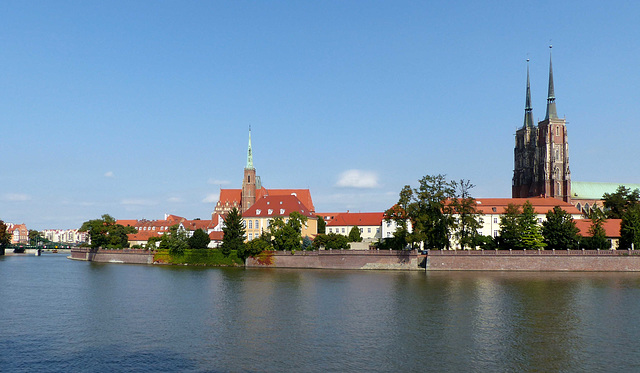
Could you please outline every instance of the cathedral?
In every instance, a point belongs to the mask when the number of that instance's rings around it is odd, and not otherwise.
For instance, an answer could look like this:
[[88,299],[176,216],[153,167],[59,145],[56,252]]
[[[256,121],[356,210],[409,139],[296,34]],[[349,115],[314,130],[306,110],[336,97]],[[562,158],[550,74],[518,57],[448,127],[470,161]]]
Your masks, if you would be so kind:
[[516,131],[514,155],[514,171],[512,183],[512,198],[524,198],[541,196],[546,197],[553,197],[571,203],[571,177],[569,167],[568,142],[567,138],[566,119],[558,117],[556,108],[553,77],[552,60],[550,54],[548,93],[545,119],[534,125],[531,101],[530,84],[528,60],[527,61],[527,78],[524,123],[522,127]]

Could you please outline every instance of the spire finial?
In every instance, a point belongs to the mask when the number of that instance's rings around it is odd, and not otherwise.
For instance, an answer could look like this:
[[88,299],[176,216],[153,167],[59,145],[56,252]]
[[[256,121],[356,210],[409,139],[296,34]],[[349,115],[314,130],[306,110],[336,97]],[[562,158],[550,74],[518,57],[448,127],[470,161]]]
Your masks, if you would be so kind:
[[545,119],[558,119],[555,101],[554,86],[553,78],[552,61],[552,45],[549,45],[550,51],[549,79],[548,91],[547,106]]
[[251,135],[251,127],[249,124],[249,139],[248,143],[247,162],[246,169],[254,169],[253,162],[252,152]]
[[527,78],[526,89],[525,112],[524,123],[523,127],[525,128],[529,127],[533,127],[533,122],[531,102],[530,84],[529,69],[529,58],[527,58]]

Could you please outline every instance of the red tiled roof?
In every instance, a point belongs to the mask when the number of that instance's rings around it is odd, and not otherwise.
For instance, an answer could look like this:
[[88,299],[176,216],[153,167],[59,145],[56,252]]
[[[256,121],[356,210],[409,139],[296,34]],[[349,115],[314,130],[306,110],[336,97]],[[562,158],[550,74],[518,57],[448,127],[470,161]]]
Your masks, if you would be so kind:
[[239,204],[241,202],[241,198],[242,190],[240,189],[221,189],[220,191],[218,203],[222,203],[229,202],[231,203],[236,202]]
[[314,214],[318,217],[322,217],[325,222],[327,223],[329,222],[338,215],[342,213],[338,212],[322,212],[320,213],[316,213]]
[[194,231],[198,229],[202,229],[206,232],[209,228],[214,228],[213,224],[214,224],[212,220],[186,220],[182,222],[182,223],[186,229],[190,231]]
[[[620,237],[620,231],[621,219],[608,219],[603,223],[603,227],[605,231],[606,237],[613,238]],[[580,230],[578,234],[584,237],[590,236],[588,232],[591,225],[591,219],[575,219],[576,227]]]
[[136,226],[138,222],[138,220],[132,219],[124,220],[126,219],[118,219],[120,220],[116,220],[116,224],[118,224],[126,227],[127,226]]
[[581,212],[574,206],[559,199],[548,197],[532,197],[528,198],[476,198],[477,210],[482,214],[503,214],[506,207],[510,204],[514,204],[522,206],[526,201],[529,201],[537,214],[545,214],[556,206],[560,206],[565,211],[571,214],[581,214]]
[[244,217],[284,217],[295,211],[296,211],[309,218],[315,217],[314,215],[296,196],[289,194],[284,195],[266,195],[256,201],[246,212],[241,215]]
[[154,236],[160,236],[162,232],[152,231],[141,231],[137,233],[127,234],[128,241],[148,241],[148,239]]
[[[316,211],[315,210],[309,189],[267,189],[263,187],[256,191],[256,201],[265,196],[271,196],[294,195],[306,206],[312,211]],[[229,202],[232,206],[234,202],[240,205],[242,196],[242,189],[221,189],[218,203],[222,204]]]
[[222,241],[223,239],[224,233],[221,231],[214,231],[210,233],[209,234],[209,238],[213,241]]
[[368,213],[341,213],[334,217],[326,226],[380,226],[382,222],[384,216],[384,212],[370,212]]

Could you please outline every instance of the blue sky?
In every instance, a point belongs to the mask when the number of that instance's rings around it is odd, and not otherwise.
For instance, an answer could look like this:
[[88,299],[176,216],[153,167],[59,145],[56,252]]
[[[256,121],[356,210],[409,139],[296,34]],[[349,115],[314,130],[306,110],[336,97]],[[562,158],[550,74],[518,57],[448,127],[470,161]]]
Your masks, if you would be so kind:
[[544,118],[550,41],[553,45],[553,62],[558,115],[567,117],[572,180],[640,183],[638,66],[640,46],[637,2],[566,1],[524,2],[494,1],[227,1],[5,1],[0,3],[0,149],[4,166],[0,176],[0,219],[38,229],[79,227],[83,221],[108,213],[117,218],[161,219],[166,212],[190,218],[209,218],[220,188],[239,188],[246,159],[248,127],[252,128],[254,164],[266,188],[310,188],[317,211],[383,211],[395,202],[400,189],[427,174],[445,173],[450,179],[471,179],[476,197],[510,197],[515,129],[523,123],[527,57],[530,61],[534,119]]

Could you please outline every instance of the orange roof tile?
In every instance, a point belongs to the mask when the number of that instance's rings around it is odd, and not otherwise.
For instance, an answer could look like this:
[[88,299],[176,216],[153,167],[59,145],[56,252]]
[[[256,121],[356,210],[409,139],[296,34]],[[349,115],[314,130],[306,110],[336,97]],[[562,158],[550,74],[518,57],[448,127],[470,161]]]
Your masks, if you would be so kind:
[[[606,237],[613,238],[620,237],[620,231],[621,219],[608,219],[603,223],[603,227],[605,231]],[[575,219],[576,227],[580,230],[578,234],[584,237],[590,236],[588,232],[591,225],[591,219]]]
[[326,226],[379,226],[382,224],[382,220],[384,216],[384,212],[370,212],[366,213],[341,213],[334,217]]
[[241,215],[244,217],[284,217],[289,216],[290,213],[296,211],[309,218],[313,218],[314,215],[295,195],[288,194],[284,195],[266,195],[256,201],[246,212]]
[[522,206],[526,201],[529,201],[537,214],[545,214],[556,206],[560,206],[565,211],[571,214],[581,214],[581,212],[574,206],[559,199],[548,197],[532,197],[528,198],[476,198],[477,209],[480,213],[489,215],[494,214],[503,214],[506,207],[510,204],[514,204]]
[[210,233],[209,234],[209,238],[213,241],[221,241],[223,240],[224,232],[220,231],[214,231]]

